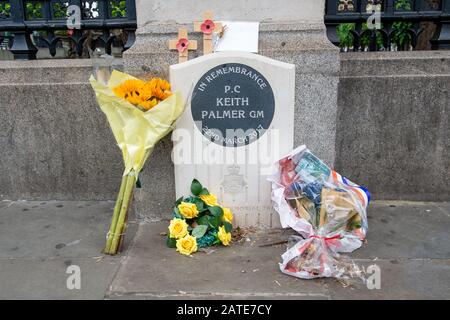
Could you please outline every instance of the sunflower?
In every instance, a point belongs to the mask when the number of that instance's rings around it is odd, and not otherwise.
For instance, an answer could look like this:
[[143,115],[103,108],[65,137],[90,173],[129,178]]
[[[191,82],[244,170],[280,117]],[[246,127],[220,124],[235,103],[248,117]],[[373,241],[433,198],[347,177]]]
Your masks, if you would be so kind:
[[122,98],[127,100],[133,97],[139,97],[141,91],[143,86],[145,85],[145,82],[141,80],[136,80],[132,79],[134,80],[127,80],[122,83],[118,86],[113,89],[113,92],[118,96]]
[[160,100],[164,100],[169,97],[172,93],[171,90],[170,92],[171,87],[169,82],[163,79],[159,78],[153,78],[148,82],[146,84],[146,89],[148,85],[148,89],[152,91],[153,96]]
[[172,93],[170,90],[170,84],[165,80],[158,78],[154,78],[147,82],[140,80],[127,80],[118,86],[113,89],[113,91],[117,96],[122,98],[126,100],[136,106],[138,106],[146,110],[150,109],[157,105],[160,101],[164,100],[169,97]]

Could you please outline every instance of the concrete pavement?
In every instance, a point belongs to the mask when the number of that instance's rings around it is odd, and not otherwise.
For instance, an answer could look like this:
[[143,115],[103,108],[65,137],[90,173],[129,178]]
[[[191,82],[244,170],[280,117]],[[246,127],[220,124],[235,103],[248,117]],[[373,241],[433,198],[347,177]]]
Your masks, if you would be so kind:
[[[0,299],[255,299],[417,299],[450,298],[450,203],[434,203],[383,201],[374,202],[369,209],[369,231],[366,245],[349,255],[360,266],[377,264],[381,271],[381,289],[370,290],[363,284],[357,281],[345,283],[332,279],[302,280],[282,274],[277,267],[281,256],[287,245],[260,246],[285,240],[292,232],[288,230],[263,231],[250,233],[247,240],[229,247],[214,248],[208,252],[200,252],[191,257],[185,257],[166,247],[163,234],[167,229],[167,221],[157,222],[130,221],[126,239],[126,251],[118,256],[112,257],[101,254],[114,203],[109,201],[100,202],[96,201],[1,201],[0,206]],[[79,266],[81,271],[81,289],[69,290],[65,284],[69,275],[65,272],[70,265]]]

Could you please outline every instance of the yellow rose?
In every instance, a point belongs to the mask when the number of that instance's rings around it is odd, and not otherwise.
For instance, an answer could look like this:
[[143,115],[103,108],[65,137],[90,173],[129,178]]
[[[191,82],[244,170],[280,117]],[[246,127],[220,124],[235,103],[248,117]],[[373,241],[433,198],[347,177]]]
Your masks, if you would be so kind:
[[188,235],[188,226],[185,220],[183,219],[182,219],[175,218],[170,221],[169,230],[171,239],[172,238],[174,238],[178,239],[183,238],[187,233]]
[[202,200],[209,206],[217,206],[217,198],[216,196],[212,194],[207,194],[209,195],[201,195],[199,196],[201,200]]
[[180,202],[182,203],[178,205],[178,208],[180,212],[180,214],[184,216],[185,218],[190,219],[194,218],[198,216],[198,211],[196,205],[193,203]]
[[224,226],[220,226],[222,227],[219,227],[218,237],[220,241],[221,241],[224,246],[228,246],[230,244],[231,240],[231,233],[227,233]]
[[228,208],[222,207],[223,213],[223,220],[227,222],[232,223],[233,217],[233,215],[230,209]]
[[197,245],[196,238],[188,234],[184,237],[176,241],[176,247],[178,252],[185,255],[189,255],[197,251]]

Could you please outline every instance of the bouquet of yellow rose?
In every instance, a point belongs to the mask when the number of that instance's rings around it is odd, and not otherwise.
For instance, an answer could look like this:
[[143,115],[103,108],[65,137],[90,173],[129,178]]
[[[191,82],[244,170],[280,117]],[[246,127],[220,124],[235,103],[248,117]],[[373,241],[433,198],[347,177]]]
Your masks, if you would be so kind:
[[229,245],[231,241],[231,236],[233,215],[230,209],[219,205],[216,196],[209,193],[208,189],[204,188],[198,180],[194,179],[191,184],[191,196],[179,198],[176,202],[173,211],[173,217],[168,228],[169,232],[167,239],[167,245],[172,248],[176,248],[179,253],[186,255],[190,255],[195,252],[200,248],[221,244],[225,246]]
[[163,79],[155,78],[144,81],[114,70],[106,84],[91,76],[90,81],[95,92],[98,103],[107,118],[117,143],[122,152],[125,168],[115,207],[111,224],[107,237],[104,253],[109,254],[117,254],[122,244],[125,232],[128,212],[134,189],[139,174],[157,142],[172,130],[175,122],[183,112],[185,105],[182,100],[180,94],[171,92],[169,83]]

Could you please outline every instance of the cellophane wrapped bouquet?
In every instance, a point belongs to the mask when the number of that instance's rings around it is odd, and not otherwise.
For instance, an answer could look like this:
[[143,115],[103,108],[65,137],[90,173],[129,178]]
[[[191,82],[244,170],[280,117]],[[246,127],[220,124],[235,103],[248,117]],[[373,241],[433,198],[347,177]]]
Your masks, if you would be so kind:
[[130,75],[114,70],[109,77],[100,73],[90,78],[90,82],[95,92],[98,104],[106,116],[118,146],[121,149],[125,168],[122,176],[122,180],[116,202],[111,223],[103,253],[114,255],[118,253],[123,243],[127,222],[129,209],[135,186],[138,181],[138,176],[157,143],[173,129],[176,121],[181,115],[185,107],[185,103],[182,99],[180,93],[170,91],[170,83],[163,79],[155,78],[144,80],[138,79]]
[[282,227],[290,227],[298,232],[300,236],[293,236],[291,240],[292,245],[282,256],[282,262],[280,268],[282,272],[296,277],[307,279],[326,277],[346,278],[353,275],[356,266],[338,253],[351,252],[361,246],[365,238],[368,228],[366,211],[370,198],[370,194],[365,188],[355,184],[331,169],[315,156],[304,146],[300,146],[288,155],[284,157],[276,163],[274,174],[269,179],[272,183],[272,199],[275,209],[279,214]]

